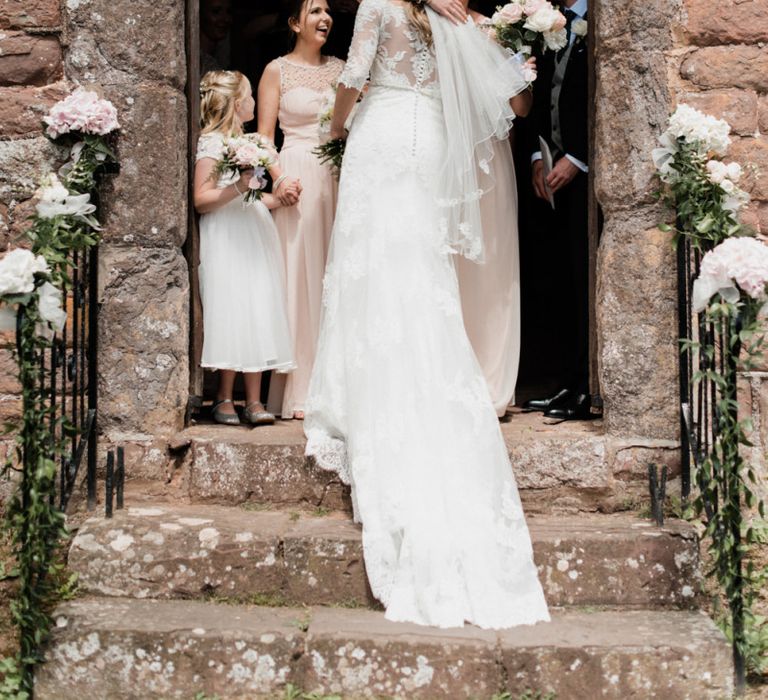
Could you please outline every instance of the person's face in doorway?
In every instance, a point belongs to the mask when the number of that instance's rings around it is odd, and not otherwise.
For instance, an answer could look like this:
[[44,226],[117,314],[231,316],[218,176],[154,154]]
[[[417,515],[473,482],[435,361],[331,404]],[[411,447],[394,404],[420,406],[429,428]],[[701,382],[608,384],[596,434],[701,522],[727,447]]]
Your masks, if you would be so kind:
[[231,5],[230,0],[201,0],[200,17],[201,29],[210,40],[217,43],[225,39],[232,25]]

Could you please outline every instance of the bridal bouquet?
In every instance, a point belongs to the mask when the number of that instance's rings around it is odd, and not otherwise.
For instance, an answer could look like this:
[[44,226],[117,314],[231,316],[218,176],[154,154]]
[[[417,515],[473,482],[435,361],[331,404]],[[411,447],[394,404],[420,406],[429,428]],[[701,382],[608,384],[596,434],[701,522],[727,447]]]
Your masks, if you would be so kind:
[[275,163],[275,154],[268,140],[256,133],[228,138],[225,142],[225,149],[222,159],[218,161],[214,173],[218,176],[236,176],[242,171],[251,169],[255,172],[248,184],[248,191],[245,196],[245,203],[260,200],[267,183],[266,175],[267,169]]
[[[329,165],[338,178],[342,162],[346,143],[344,139],[330,139],[330,127],[334,112],[336,86],[334,86],[334,92],[325,98],[318,114],[318,129],[320,144],[312,152],[320,159],[321,163]],[[357,106],[355,105],[347,121],[347,127],[355,115]]]
[[521,54],[526,58],[531,56],[536,45],[540,43],[544,49],[557,51],[565,47],[568,41],[565,16],[547,0],[514,0],[514,1],[498,7],[491,19],[489,26],[493,37],[512,54]]

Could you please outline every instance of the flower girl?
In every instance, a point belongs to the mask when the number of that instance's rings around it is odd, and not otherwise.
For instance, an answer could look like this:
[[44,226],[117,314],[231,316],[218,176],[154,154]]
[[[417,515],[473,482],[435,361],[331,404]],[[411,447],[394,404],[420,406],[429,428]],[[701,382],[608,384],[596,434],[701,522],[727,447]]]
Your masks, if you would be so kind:
[[236,426],[240,421],[232,401],[235,373],[244,372],[246,399],[243,420],[254,425],[273,423],[275,419],[260,402],[261,373],[265,370],[288,371],[294,368],[292,344],[287,317],[284,284],[284,264],[278,235],[269,210],[281,205],[273,194],[261,194],[263,172],[247,169],[242,172],[223,169],[232,139],[243,136],[243,123],[253,119],[255,105],[249,81],[237,71],[210,71],[201,80],[201,133],[197,150],[194,186],[194,205],[200,215],[200,258],[199,275],[204,324],[204,337],[201,367],[219,370],[220,380],[213,415],[215,422]]

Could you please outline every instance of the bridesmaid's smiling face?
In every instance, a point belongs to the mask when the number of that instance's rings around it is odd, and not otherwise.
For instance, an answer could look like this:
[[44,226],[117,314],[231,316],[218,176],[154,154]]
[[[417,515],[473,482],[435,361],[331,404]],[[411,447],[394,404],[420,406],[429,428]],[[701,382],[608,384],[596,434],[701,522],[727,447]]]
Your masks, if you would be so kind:
[[298,19],[291,19],[291,27],[297,36],[297,40],[321,47],[326,43],[333,24],[333,20],[330,14],[329,7],[327,0],[307,0],[303,5]]

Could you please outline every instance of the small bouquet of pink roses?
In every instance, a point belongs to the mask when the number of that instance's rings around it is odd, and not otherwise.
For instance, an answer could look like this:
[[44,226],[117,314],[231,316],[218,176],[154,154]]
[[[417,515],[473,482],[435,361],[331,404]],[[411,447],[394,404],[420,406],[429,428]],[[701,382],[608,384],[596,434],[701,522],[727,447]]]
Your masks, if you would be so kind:
[[276,154],[272,145],[267,139],[257,133],[253,133],[229,138],[225,143],[225,151],[223,157],[217,164],[214,172],[218,176],[226,175],[230,176],[239,175],[242,171],[251,169],[255,172],[248,184],[248,191],[245,196],[245,202],[260,200],[267,184],[266,171],[276,162]]
[[493,38],[512,54],[521,54],[525,59],[531,56],[537,44],[541,44],[544,49],[557,51],[567,46],[566,17],[547,0],[514,0],[504,5],[498,7],[489,24]]

